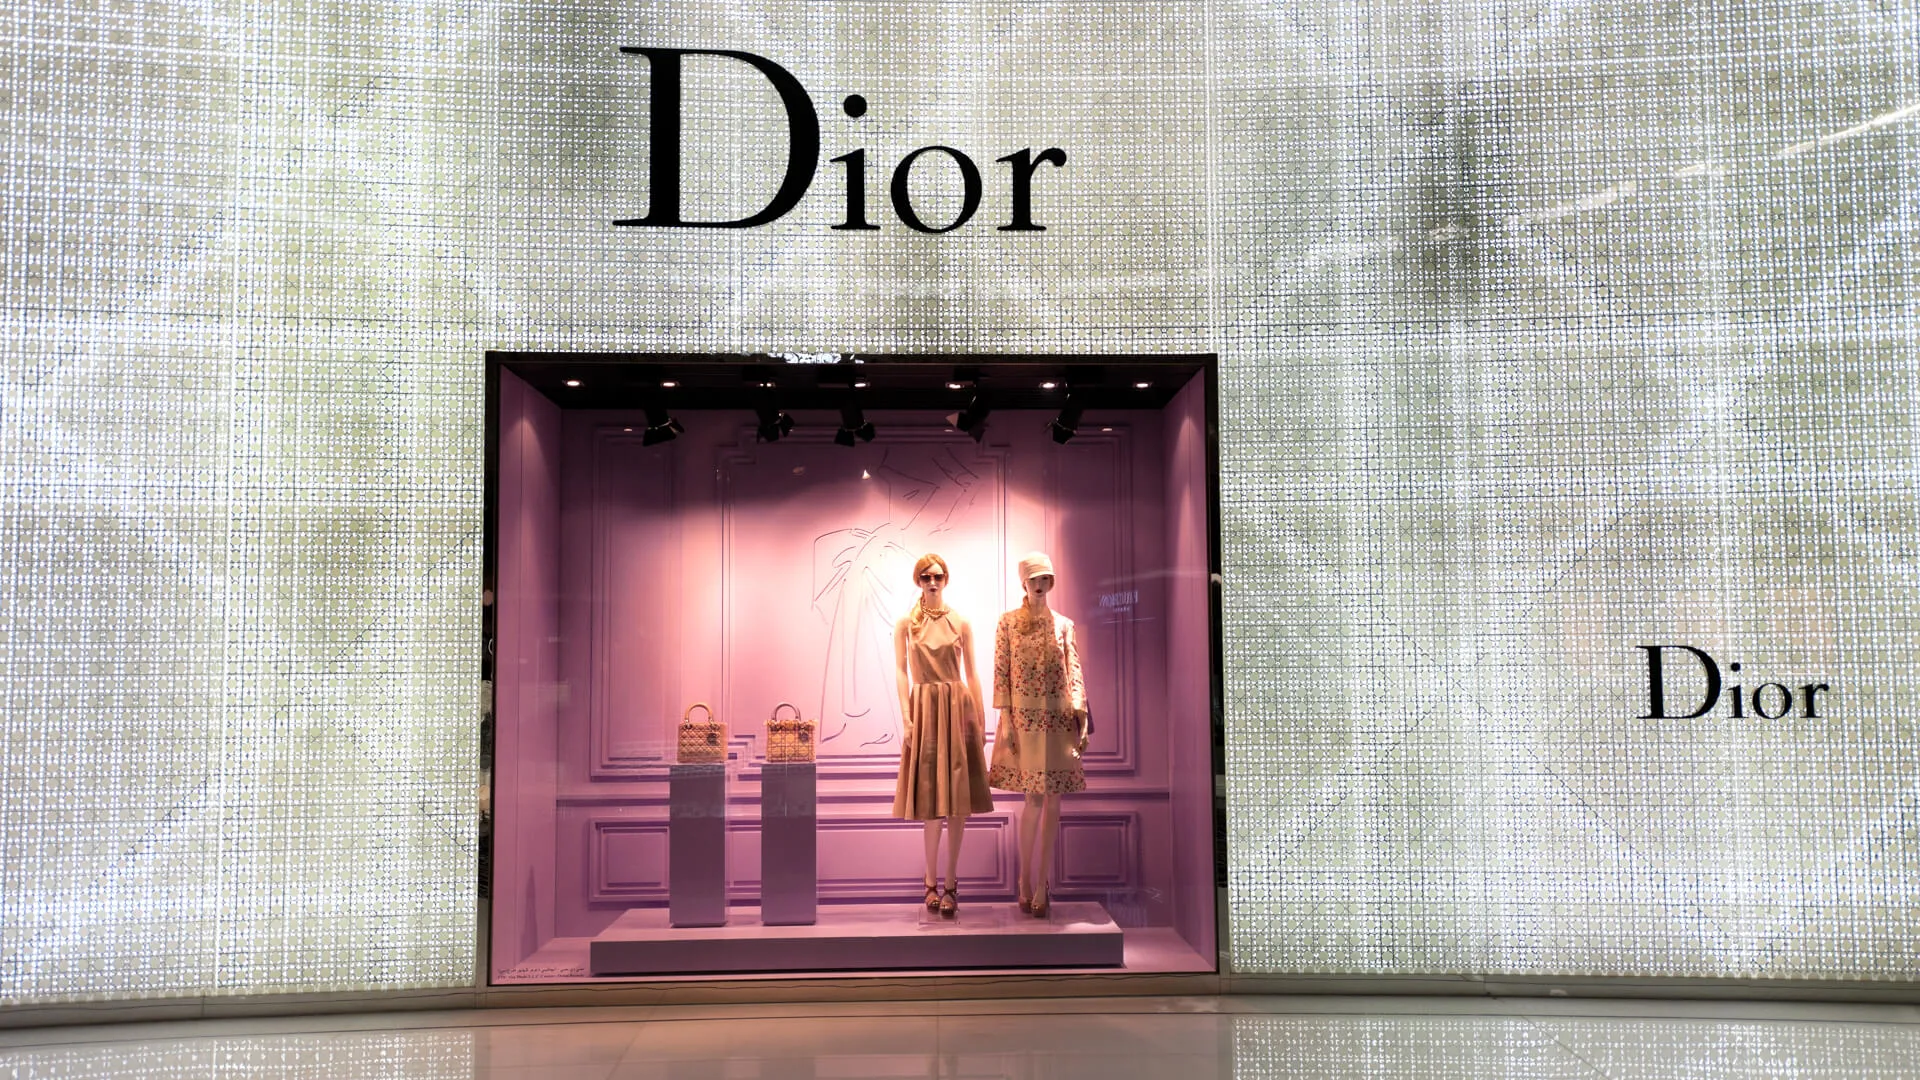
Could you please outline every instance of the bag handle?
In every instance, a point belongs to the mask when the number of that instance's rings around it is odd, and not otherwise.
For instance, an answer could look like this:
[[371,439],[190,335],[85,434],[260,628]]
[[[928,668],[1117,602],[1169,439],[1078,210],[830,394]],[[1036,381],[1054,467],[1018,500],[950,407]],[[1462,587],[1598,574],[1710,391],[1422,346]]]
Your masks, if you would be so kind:
[[789,709],[793,711],[795,720],[803,719],[801,712],[797,707],[788,702],[781,702],[774,707],[771,717],[770,722],[779,719],[781,709]]
[[709,705],[703,702],[697,702],[687,707],[683,715],[683,721],[691,720],[691,714],[696,708],[705,711],[708,720],[712,720],[714,716],[713,712]]

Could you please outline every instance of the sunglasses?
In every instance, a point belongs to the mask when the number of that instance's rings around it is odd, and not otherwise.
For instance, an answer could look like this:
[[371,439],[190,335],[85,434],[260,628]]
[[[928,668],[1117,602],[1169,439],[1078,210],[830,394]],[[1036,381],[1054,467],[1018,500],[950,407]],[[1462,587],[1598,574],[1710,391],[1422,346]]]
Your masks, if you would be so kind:
[[918,580],[924,584],[929,584],[935,582],[943,582],[947,579],[947,575],[943,573],[939,574],[928,572],[919,575]]

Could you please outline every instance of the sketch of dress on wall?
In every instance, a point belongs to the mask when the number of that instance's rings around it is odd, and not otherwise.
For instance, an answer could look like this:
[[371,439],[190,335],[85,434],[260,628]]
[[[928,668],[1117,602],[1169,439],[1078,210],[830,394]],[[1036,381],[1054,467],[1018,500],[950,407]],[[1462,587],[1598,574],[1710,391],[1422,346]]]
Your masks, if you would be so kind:
[[820,735],[821,747],[843,754],[883,752],[897,744],[900,723],[893,639],[894,625],[914,601],[917,591],[910,578],[914,561],[926,550],[939,550],[940,535],[953,529],[973,507],[981,478],[949,449],[930,446],[890,448],[862,485],[875,485],[860,511],[872,519],[822,534],[814,540],[813,608],[826,624],[827,644],[821,684]]

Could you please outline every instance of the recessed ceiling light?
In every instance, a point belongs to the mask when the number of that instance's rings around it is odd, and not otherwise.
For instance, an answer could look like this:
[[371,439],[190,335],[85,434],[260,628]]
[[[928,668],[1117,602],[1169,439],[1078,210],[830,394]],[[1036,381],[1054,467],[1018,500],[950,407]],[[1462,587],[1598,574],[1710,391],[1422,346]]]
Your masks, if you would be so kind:
[[634,429],[631,427],[626,427],[622,430],[627,433],[631,433]]
[[870,384],[864,380],[859,381],[856,381],[852,384],[855,389],[866,389]]
[[1147,381],[1138,381],[1134,384],[1137,389],[1145,389],[1150,388],[1152,384]]
[[949,381],[946,385],[949,390],[958,390],[963,389],[965,384],[957,381]]
[[574,388],[580,387],[582,384],[580,379],[569,379],[564,382],[567,387]]
[[1043,381],[1040,385],[1042,389],[1049,390],[1057,389],[1058,384],[1054,381]]
[[1114,429],[1111,427],[1102,427],[1101,430],[1104,433],[1111,433]]
[[680,384],[674,380],[665,380],[660,384],[664,388],[675,388]]
[[773,389],[776,384],[772,381],[764,381],[758,384],[762,388]]

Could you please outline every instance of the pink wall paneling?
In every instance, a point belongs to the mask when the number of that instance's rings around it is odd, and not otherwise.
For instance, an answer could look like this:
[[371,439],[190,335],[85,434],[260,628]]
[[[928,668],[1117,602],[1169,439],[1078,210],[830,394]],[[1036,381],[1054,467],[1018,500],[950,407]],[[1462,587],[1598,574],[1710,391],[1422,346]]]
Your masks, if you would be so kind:
[[1184,841],[1176,847],[1173,879],[1175,883],[1174,924],[1184,939],[1209,960],[1216,956],[1217,913],[1213,843],[1214,812],[1212,747],[1212,641],[1209,419],[1207,375],[1199,375],[1185,386],[1164,411],[1165,519],[1168,619],[1166,756],[1169,766],[1174,830]]
[[559,490],[561,411],[510,373],[500,372],[496,580],[493,941],[492,960],[496,972],[513,967],[555,935],[556,737],[560,699]]

